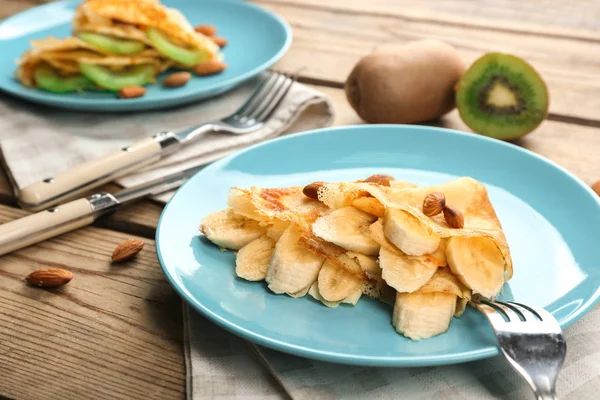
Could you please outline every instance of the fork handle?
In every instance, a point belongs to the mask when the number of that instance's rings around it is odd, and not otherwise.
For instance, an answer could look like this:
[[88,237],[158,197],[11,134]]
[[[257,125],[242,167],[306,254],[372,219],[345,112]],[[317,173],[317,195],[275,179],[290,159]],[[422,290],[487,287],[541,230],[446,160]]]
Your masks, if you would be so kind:
[[144,139],[131,146],[124,147],[120,151],[111,153],[99,158],[81,164],[69,170],[30,185],[20,190],[18,198],[20,205],[24,208],[36,211],[58,204],[64,200],[75,197],[90,189],[101,185],[156,161],[179,147],[182,143],[178,136],[171,132],[161,132],[150,138]]

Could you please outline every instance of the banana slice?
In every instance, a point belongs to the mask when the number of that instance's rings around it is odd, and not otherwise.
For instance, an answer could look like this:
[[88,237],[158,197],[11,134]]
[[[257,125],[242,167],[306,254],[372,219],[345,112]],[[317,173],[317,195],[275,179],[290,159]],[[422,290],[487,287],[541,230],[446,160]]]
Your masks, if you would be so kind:
[[456,309],[454,315],[454,317],[459,318],[464,312],[469,301],[469,299],[465,298],[458,298],[457,300]]
[[491,239],[484,237],[453,237],[448,240],[446,251],[446,257],[452,273],[467,287],[487,298],[492,298],[498,295],[504,283],[504,271],[505,267],[503,255]]
[[325,258],[315,254],[307,249],[299,243],[302,232],[296,225],[292,224],[285,231],[277,243],[269,264],[266,277],[266,281],[270,290],[277,294],[284,293],[293,294],[309,288],[311,284],[317,280],[320,269],[324,262]]
[[236,273],[238,277],[251,281],[260,281],[265,279],[270,260],[274,250],[276,242],[272,239],[265,235],[264,235],[243,246],[238,252],[236,258]]
[[199,230],[213,243],[221,247],[234,250],[238,250],[259,237],[265,233],[266,228],[259,225],[259,223],[234,213],[231,209],[226,209],[210,214],[203,219]]
[[385,213],[385,208],[383,204],[378,200],[374,197],[360,197],[352,201],[352,206],[362,211],[377,217],[383,217]]
[[328,307],[333,308],[337,307],[339,304],[344,303],[355,305],[361,297],[362,293],[360,288],[346,298],[340,301],[329,301],[323,298],[319,291],[318,282],[315,282],[310,288],[309,293],[312,297],[321,302]]
[[447,331],[456,309],[457,301],[457,296],[452,294],[442,293],[420,293],[397,293],[393,315],[393,325],[396,331],[404,335],[413,340],[418,340],[432,337]]
[[441,237],[429,231],[417,218],[406,212],[401,210],[388,208],[385,213],[383,222],[385,237],[405,254],[417,256],[433,253],[439,246]]
[[470,300],[470,292],[448,268],[443,267],[438,269],[428,282],[419,289],[419,293],[433,293],[437,292],[453,294],[461,298],[466,297]]
[[289,296],[295,298],[299,298],[304,297],[309,291],[311,286],[305,288],[297,292],[293,293],[289,293]]
[[368,256],[358,253],[349,251],[345,254],[359,264],[359,266],[366,276],[368,278],[372,280],[377,280],[381,279],[381,269],[377,261],[377,257]]
[[379,259],[382,272],[382,277],[388,285],[402,293],[410,293],[416,291],[428,282],[433,276],[438,268],[437,262],[428,262],[420,257],[411,257],[387,248],[383,246],[380,251]]
[[[329,260],[325,261],[318,275],[318,289],[321,296],[328,301],[340,301],[348,297],[361,288],[363,279],[348,270],[353,270],[360,274],[362,272],[359,264],[343,253],[338,258],[336,263]],[[338,262],[343,263],[346,268],[336,264]]]
[[377,255],[379,251],[379,244],[372,240],[369,235],[369,225],[375,221],[376,217],[359,210],[353,207],[346,207],[335,210],[316,220],[312,227],[314,234],[319,237],[327,241],[335,244],[345,249],[361,253],[367,255]]

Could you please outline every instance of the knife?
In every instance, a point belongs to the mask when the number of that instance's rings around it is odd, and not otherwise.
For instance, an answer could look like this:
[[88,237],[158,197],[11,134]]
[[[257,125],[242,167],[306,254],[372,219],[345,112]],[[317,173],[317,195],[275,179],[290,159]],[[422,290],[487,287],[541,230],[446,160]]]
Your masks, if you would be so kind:
[[145,197],[159,194],[177,188],[205,166],[197,166],[192,168],[173,174],[111,194],[105,192],[94,194],[89,197],[79,199],[0,225],[0,256],[5,254],[76,229],[91,224],[99,217],[111,213],[119,206]]
[[54,176],[32,184],[20,190],[18,198],[19,204],[25,209],[36,211],[61,203],[65,200],[74,198],[89,189],[111,181],[118,177],[126,175],[142,167],[153,163],[178,149],[185,143],[214,129],[214,124],[203,124],[177,133],[171,132],[161,132],[149,138],[142,140],[131,146],[125,147],[118,151],[82,164]]

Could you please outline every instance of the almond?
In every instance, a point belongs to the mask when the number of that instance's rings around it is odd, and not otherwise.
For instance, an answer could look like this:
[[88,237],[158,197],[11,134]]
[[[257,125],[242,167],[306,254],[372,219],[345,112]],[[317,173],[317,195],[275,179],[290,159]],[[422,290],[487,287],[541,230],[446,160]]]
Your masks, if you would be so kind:
[[116,263],[126,261],[132,258],[140,252],[144,246],[144,241],[139,239],[128,239],[121,243],[114,251],[112,255],[112,261]]
[[216,44],[221,48],[225,47],[227,45],[228,41],[226,38],[222,37],[212,37],[213,42]]
[[194,67],[193,70],[196,74],[202,76],[215,74],[221,72],[227,68],[227,64],[223,62],[219,61],[213,61],[205,63],[199,64]]
[[395,180],[395,178],[389,175],[380,174],[376,174],[370,176],[362,182],[373,183],[384,186],[390,186],[390,181]]
[[39,269],[29,274],[26,279],[30,284],[38,287],[51,288],[58,287],[66,284],[72,280],[73,276],[71,272],[63,269],[57,268],[50,268],[46,269]]
[[443,210],[446,202],[445,195],[440,192],[433,192],[426,195],[424,199],[423,206],[422,210],[425,215],[431,217],[440,214]]
[[119,90],[118,95],[121,98],[135,98],[144,96],[146,92],[145,88],[141,86],[131,86],[127,87],[124,87]]
[[458,210],[450,206],[446,205],[443,210],[444,217],[447,223],[451,228],[460,229],[464,227],[464,218],[462,213]]
[[172,88],[184,86],[191,78],[191,74],[189,72],[181,71],[182,72],[177,72],[170,75],[163,80],[163,86]]
[[597,194],[600,196],[600,180],[591,185],[592,190]]
[[317,181],[305,186],[303,189],[303,194],[308,197],[313,199],[318,200],[318,190],[326,183],[321,181]]
[[199,25],[194,28],[195,31],[210,37],[215,35],[217,31],[216,27],[212,25],[208,25],[204,24],[206,25]]

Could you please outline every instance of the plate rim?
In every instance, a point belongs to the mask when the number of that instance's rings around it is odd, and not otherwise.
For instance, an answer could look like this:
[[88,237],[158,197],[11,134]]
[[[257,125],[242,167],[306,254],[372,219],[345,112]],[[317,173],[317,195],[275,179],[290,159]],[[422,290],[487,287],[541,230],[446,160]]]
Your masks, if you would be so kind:
[[[36,104],[41,104],[57,108],[79,111],[100,112],[120,112],[145,111],[169,108],[175,106],[203,100],[216,96],[231,89],[256,76],[272,66],[282,58],[288,52],[293,40],[293,33],[290,25],[285,19],[273,11],[250,2],[226,0],[202,0],[202,2],[213,3],[226,3],[233,4],[237,7],[256,10],[274,20],[284,30],[285,40],[282,46],[275,54],[255,68],[222,82],[218,82],[191,94],[172,98],[166,100],[160,99],[132,99],[125,103],[116,99],[81,99],[59,96],[41,91],[33,94],[7,87],[0,82],[0,91],[23,100]],[[59,7],[63,7],[68,4],[79,4],[82,0],[62,0],[60,1],[43,4],[30,8],[0,20],[0,28],[15,18],[22,18],[30,13],[40,12],[40,9]],[[9,42],[13,39],[0,39],[0,43]]]
[[[242,154],[274,142],[292,140],[299,136],[324,134],[341,130],[396,129],[413,129],[427,131],[438,131],[444,134],[466,136],[473,140],[481,140],[521,152],[553,167],[573,180],[592,196],[600,209],[600,199],[584,181],[560,165],[534,152],[517,145],[485,136],[448,128],[405,124],[365,124],[320,128],[279,137],[274,139],[258,143],[235,152],[209,165],[194,175],[178,189],[165,206],[160,216],[155,235],[156,252],[162,270],[170,284],[186,303],[211,321],[230,332],[246,340],[282,352],[302,357],[329,362],[353,365],[381,367],[412,367],[450,365],[488,358],[500,354],[499,346],[485,347],[477,350],[443,355],[395,356],[363,356],[317,350],[307,347],[295,345],[261,335],[232,322],[209,310],[183,287],[179,285],[167,266],[161,251],[160,240],[162,222],[173,200],[181,190],[194,181],[197,176],[218,168]],[[589,312],[600,300],[600,287],[576,310],[564,318],[560,326],[564,330]],[[589,275],[583,280],[591,279]]]

